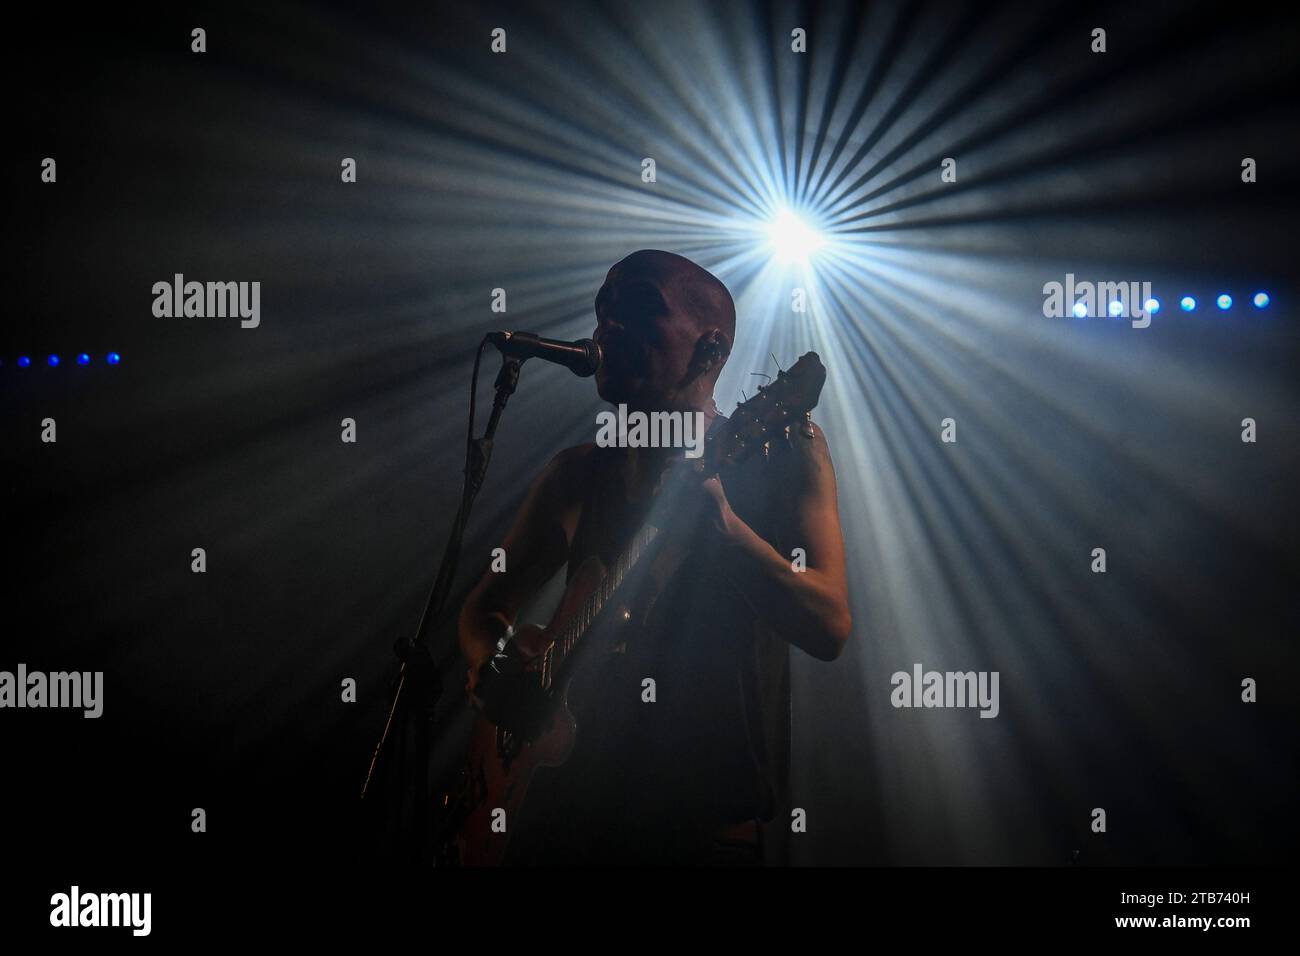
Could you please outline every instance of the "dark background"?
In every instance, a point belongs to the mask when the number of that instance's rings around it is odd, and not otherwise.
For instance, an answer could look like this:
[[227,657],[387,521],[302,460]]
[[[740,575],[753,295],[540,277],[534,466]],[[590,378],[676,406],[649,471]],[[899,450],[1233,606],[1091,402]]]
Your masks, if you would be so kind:
[[[75,863],[85,875],[344,859],[359,849],[349,820],[384,709],[394,641],[414,629],[458,496],[470,358],[485,330],[513,326],[570,338],[591,334],[591,301],[609,265],[638,247],[671,248],[710,267],[737,293],[744,358],[818,347],[832,377],[821,413],[836,456],[854,589],[855,637],[838,663],[794,660],[795,798],[812,823],[792,854],[800,864],[1247,864],[1288,861],[1295,842],[1296,426],[1294,25],[1236,5],[718,6],[719,62],[688,77],[710,98],[738,52],[774,62],[793,25],[807,25],[817,73],[862,114],[838,133],[882,179],[853,235],[894,255],[836,307],[833,326],[782,332],[745,317],[754,270],[704,230],[666,224],[640,206],[639,158],[660,156],[664,201],[715,207],[729,195],[698,154],[724,167],[758,161],[720,119],[732,156],[695,142],[659,50],[691,32],[640,5],[383,6],[363,15],[343,7],[209,8],[39,16],[5,32],[5,318],[0,334],[4,668],[104,670],[105,717],[29,710],[0,713],[7,849]],[[591,383],[528,365],[468,539],[461,588],[500,536],[531,475],[559,448],[588,438],[598,404]],[[1153,278],[1166,308],[1149,330],[1042,318],[1040,285],[1072,270],[1081,278]],[[925,667],[1001,671],[1002,716],[889,708],[890,672]],[[261,280],[262,328],[245,332],[234,319],[154,319],[150,286],[176,272],[201,280]],[[928,195],[949,127],[970,176],[948,199]],[[782,103],[809,103],[825,88],[774,67],[771,88]],[[913,141],[884,132],[915,110],[929,112]],[[751,368],[735,368],[718,401],[729,412]],[[487,51],[494,25],[510,29],[509,64]],[[1087,53],[1090,26],[1107,25],[1112,53]],[[959,446],[937,444],[939,418],[959,419]],[[1260,182],[1244,187],[1236,170],[1246,154],[1259,160]],[[1222,285],[1239,299],[1228,316],[1208,307]],[[1192,319],[1173,314],[1184,289],[1203,301]],[[340,157],[358,158],[359,183],[339,184]],[[488,311],[495,286],[510,289],[510,315]],[[1274,294],[1267,313],[1243,307],[1255,287]],[[574,86],[609,104],[608,116],[585,111]],[[1096,545],[1108,547],[1109,574],[1086,571]],[[208,28],[208,54],[189,53],[192,26]],[[1109,833],[1088,833],[1092,807],[1108,809]],[[1238,441],[1243,416],[1259,420],[1259,444]],[[1259,703],[1238,701],[1243,676],[1259,680]],[[357,445],[338,441],[343,416],[359,421]],[[38,181],[45,155],[58,159],[58,185]],[[360,702],[340,703],[342,678],[357,678]],[[191,808],[207,809],[208,834],[190,833]],[[39,442],[43,417],[58,420],[58,444]],[[207,548],[207,575],[189,572],[195,546]],[[98,357],[87,370],[70,363],[83,348]]]

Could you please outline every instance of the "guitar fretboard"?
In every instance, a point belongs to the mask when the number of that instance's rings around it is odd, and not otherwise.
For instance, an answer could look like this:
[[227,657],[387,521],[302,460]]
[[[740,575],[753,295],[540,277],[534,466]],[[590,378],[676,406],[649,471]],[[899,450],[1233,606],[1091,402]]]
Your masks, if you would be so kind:
[[560,669],[621,585],[626,576],[640,560],[659,533],[659,528],[647,522],[636,534],[586,601],[569,620],[562,633],[547,649],[543,656],[541,681],[543,690],[549,691]]

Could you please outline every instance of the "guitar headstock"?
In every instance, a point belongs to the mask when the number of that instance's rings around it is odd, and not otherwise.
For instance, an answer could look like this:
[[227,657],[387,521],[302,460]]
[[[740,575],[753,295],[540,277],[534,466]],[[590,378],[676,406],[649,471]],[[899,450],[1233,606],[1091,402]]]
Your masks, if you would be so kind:
[[758,394],[737,406],[730,417],[728,427],[714,439],[710,451],[719,466],[739,463],[757,452],[762,452],[768,442],[785,439],[786,428],[803,426],[810,411],[817,405],[826,377],[826,370],[816,352],[807,352],[790,368],[780,372],[775,380],[759,388]]

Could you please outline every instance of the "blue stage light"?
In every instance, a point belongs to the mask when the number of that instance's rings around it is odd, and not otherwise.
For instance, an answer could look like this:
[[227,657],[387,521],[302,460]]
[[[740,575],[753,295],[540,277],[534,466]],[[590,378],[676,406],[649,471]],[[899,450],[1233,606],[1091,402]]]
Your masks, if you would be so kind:
[[1219,309],[1226,310],[1230,308],[1232,304],[1232,299],[1230,295],[1226,294],[1222,294],[1217,297],[1216,303]]
[[25,355],[21,355],[18,357],[17,364],[21,367],[25,368],[30,366],[31,362],[30,358]]
[[118,352],[109,352],[106,357],[109,365],[116,365],[120,363],[121,357]]
[[1253,298],[1253,302],[1256,307],[1261,309],[1267,307],[1270,302],[1270,298],[1268,294],[1264,292],[1258,292]]
[[77,357],[77,363],[80,365],[88,365],[90,362],[90,356],[86,353],[82,352]]
[[56,354],[49,354],[47,361],[48,365],[52,367],[57,367],[60,363],[60,357]]
[[1113,317],[1118,317],[1124,313],[1124,304],[1119,301],[1112,301],[1109,306],[1109,314]]
[[1144,307],[1147,313],[1152,315],[1157,313],[1160,311],[1161,305],[1158,299],[1150,298],[1144,303]]
[[1196,300],[1190,296],[1184,296],[1180,302],[1180,307],[1187,312],[1192,312],[1196,307]]
[[1075,303],[1072,309],[1072,314],[1077,318],[1081,319],[1087,317],[1087,307],[1085,303],[1081,301]]

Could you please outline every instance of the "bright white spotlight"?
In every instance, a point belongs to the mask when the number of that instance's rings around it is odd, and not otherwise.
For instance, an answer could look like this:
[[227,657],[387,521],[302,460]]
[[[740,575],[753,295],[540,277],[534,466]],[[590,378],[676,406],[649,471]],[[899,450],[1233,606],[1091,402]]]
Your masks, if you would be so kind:
[[789,209],[783,209],[768,227],[768,236],[774,255],[779,261],[787,263],[806,263],[811,256],[824,245],[825,241],[822,235]]

